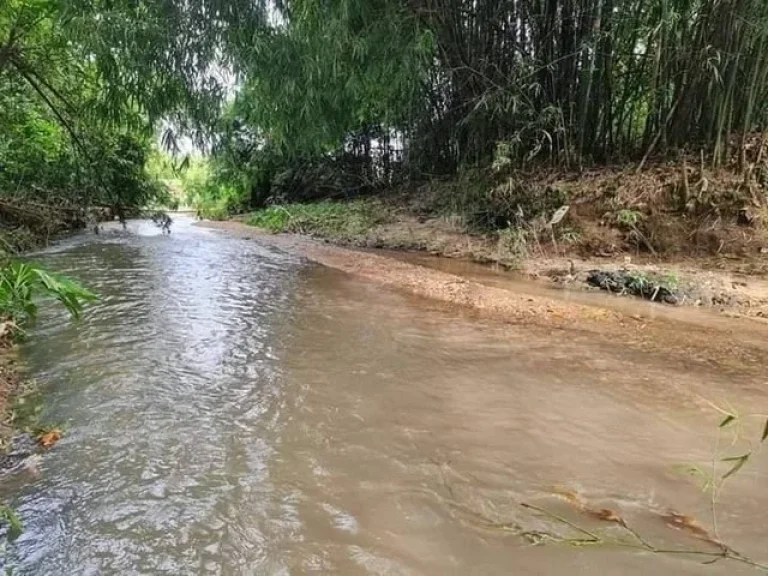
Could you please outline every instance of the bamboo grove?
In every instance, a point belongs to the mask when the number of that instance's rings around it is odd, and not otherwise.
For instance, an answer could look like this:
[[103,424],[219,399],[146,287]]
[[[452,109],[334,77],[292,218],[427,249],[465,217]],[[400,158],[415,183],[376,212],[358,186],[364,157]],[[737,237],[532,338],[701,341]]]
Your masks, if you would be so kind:
[[[238,62],[242,88],[219,135],[218,173],[245,175],[254,186],[275,166],[299,165],[301,174],[279,188],[289,196],[302,188],[323,189],[316,159],[330,156],[363,173],[357,182],[388,181],[399,171],[409,176],[451,175],[464,168],[489,166],[500,158],[514,166],[545,164],[572,167],[628,162],[641,164],[650,157],[674,157],[681,151],[701,153],[715,166],[737,155],[748,133],[765,130],[768,99],[768,2],[753,0],[285,0],[269,28],[256,34]],[[355,185],[355,179],[337,183],[336,188]]]
[[[307,57],[355,58],[357,45],[370,41],[378,44],[364,54],[376,63],[388,49],[397,52],[390,77],[374,72],[385,82],[378,88],[387,108],[375,119],[383,123],[395,118],[414,148],[451,170],[462,163],[489,163],[499,142],[507,143],[520,158],[549,155],[565,162],[608,161],[689,146],[704,146],[723,159],[734,135],[763,127],[768,93],[768,3],[758,0],[412,0],[406,3],[379,1],[331,3],[301,0],[285,16],[300,31],[307,25],[304,19],[321,18],[320,26],[329,29],[340,25],[333,18],[345,19],[344,33],[333,35],[336,46],[313,45],[309,34],[297,39],[299,46],[306,42]],[[401,94],[392,102],[389,86],[417,83],[418,94]],[[299,71],[299,77],[291,78],[291,68],[285,68],[291,81],[313,90],[312,72]],[[317,86],[336,86],[331,70],[325,77],[321,66]],[[425,37],[430,49],[417,68],[412,59],[424,54]],[[394,25],[399,32],[384,35],[381,30]],[[329,4],[343,6],[328,11],[317,6]],[[360,64],[365,71],[369,63],[363,58]],[[401,81],[400,74],[415,76]]]
[[[98,172],[103,141],[118,155],[127,136],[145,147],[165,128],[164,144],[173,149],[175,132],[186,132],[213,155],[212,181],[257,204],[278,189],[290,192],[310,186],[324,193],[350,185],[335,183],[327,171],[355,172],[361,183],[388,184],[394,179],[454,174],[466,166],[489,166],[500,157],[515,166],[543,163],[574,167],[617,162],[641,162],[644,158],[703,150],[715,166],[743,148],[745,134],[765,130],[768,99],[768,3],[763,0],[272,0],[195,0],[7,0],[0,5],[0,95],[6,103],[1,164],[18,165],[19,140],[30,134],[17,121],[31,116],[59,128],[35,133],[39,146],[68,146],[79,162]],[[39,151],[23,156],[50,161],[51,155]],[[6,168],[4,187],[15,185]]]
[[732,134],[763,127],[768,83],[768,53],[765,42],[768,31],[768,3],[758,0],[422,0],[410,8],[435,33],[438,48],[435,65],[439,69],[441,81],[429,87],[430,94],[439,94],[446,100],[436,116],[453,128],[445,141],[452,143],[455,160],[482,161],[490,156],[495,141],[509,141],[525,156],[542,150],[568,162],[586,157],[599,162],[653,151],[692,146],[707,146],[718,160],[727,154]]

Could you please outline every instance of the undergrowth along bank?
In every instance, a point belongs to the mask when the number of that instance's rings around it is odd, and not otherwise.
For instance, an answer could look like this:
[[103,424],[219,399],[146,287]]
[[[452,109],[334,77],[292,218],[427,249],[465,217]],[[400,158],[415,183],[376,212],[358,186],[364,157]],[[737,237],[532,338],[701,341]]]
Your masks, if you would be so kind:
[[[15,400],[22,400],[32,385],[20,377],[12,348],[15,343],[26,336],[28,327],[37,319],[40,299],[53,299],[60,303],[74,318],[78,318],[86,304],[97,300],[97,296],[70,278],[49,272],[36,265],[6,258],[0,266],[0,449],[6,450],[11,447],[10,440],[15,428],[21,421],[18,413],[21,404]],[[0,526],[3,530],[3,538],[9,542],[18,538],[23,529],[21,522],[13,510],[0,502]],[[60,431],[41,429],[37,441],[43,449],[52,446],[60,435]]]
[[390,210],[381,203],[374,200],[356,200],[348,202],[323,202],[312,204],[296,204],[274,205],[252,213],[246,220],[247,224],[275,233],[296,233],[314,235],[339,240],[346,238],[350,240],[363,236],[379,225],[390,220]]
[[553,171],[540,173],[468,171],[455,178],[392,188],[364,198],[306,203],[280,203],[258,210],[246,218],[248,223],[273,232],[293,232],[377,244],[376,235],[381,228],[397,222],[408,223],[416,231],[410,244],[404,239],[382,238],[381,244],[402,248],[433,250],[418,239],[418,229],[428,222],[446,234],[465,235],[495,245],[497,254],[490,259],[510,264],[532,257],[568,256],[591,257],[641,255],[662,260],[681,256],[758,255],[768,251],[768,210],[759,199],[766,195],[755,177],[746,180],[728,167],[716,170],[683,162],[653,164],[640,174],[622,167],[582,173]]

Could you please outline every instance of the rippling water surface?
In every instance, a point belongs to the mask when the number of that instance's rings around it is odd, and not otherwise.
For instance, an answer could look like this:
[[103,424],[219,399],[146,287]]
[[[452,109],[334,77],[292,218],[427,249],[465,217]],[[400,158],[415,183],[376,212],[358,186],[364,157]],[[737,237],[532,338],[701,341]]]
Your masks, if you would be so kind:
[[[255,574],[647,574],[752,573],[745,565],[721,562],[704,568],[697,556],[652,554],[610,545],[588,548],[557,544],[538,545],[511,532],[514,527],[569,536],[568,526],[519,506],[524,501],[621,538],[620,530],[586,517],[556,493],[575,492],[595,506],[614,509],[660,546],[712,552],[711,545],[665,525],[661,516],[672,508],[708,523],[708,500],[682,468],[710,458],[714,417],[700,398],[736,397],[754,408],[768,407],[755,382],[668,365],[584,335],[485,324],[355,280],[251,241],[198,228],[181,218],[168,238],[148,223],[132,222],[128,230],[76,238],[38,256],[49,267],[75,276],[102,296],[77,324],[50,308],[25,348],[26,363],[46,393],[45,418],[67,424],[68,434],[41,462],[39,477],[7,480],[4,488],[25,520],[25,533],[8,554],[19,574]],[[767,507],[766,466],[758,460],[724,491],[720,535],[752,556],[768,561],[767,533],[757,511]]]

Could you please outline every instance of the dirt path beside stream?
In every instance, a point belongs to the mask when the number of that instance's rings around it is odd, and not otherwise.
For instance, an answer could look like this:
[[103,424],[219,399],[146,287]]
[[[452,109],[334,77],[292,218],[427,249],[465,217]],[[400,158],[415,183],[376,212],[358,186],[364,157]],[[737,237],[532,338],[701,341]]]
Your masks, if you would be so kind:
[[670,307],[608,296],[588,299],[573,298],[573,293],[552,291],[535,284],[489,282],[479,275],[451,273],[380,253],[338,247],[297,235],[270,235],[239,222],[206,222],[201,225],[297,253],[312,261],[379,284],[433,300],[444,306],[460,308],[468,313],[510,324],[534,325],[559,330],[567,329],[590,333],[594,337],[651,353],[671,357],[676,361],[714,368],[745,376],[749,387],[755,386],[755,377],[762,378],[768,365],[768,326],[752,320],[725,317],[706,310]]

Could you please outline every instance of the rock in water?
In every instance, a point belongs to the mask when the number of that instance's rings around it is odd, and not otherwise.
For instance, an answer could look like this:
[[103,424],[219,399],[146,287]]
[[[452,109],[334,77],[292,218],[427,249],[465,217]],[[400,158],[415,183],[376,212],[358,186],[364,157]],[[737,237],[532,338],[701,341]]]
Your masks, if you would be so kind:
[[588,272],[586,282],[590,285],[613,293],[626,294],[631,294],[644,299],[674,305],[678,304],[678,297],[672,290],[658,282],[637,274],[632,274],[626,271],[613,271],[593,270]]

